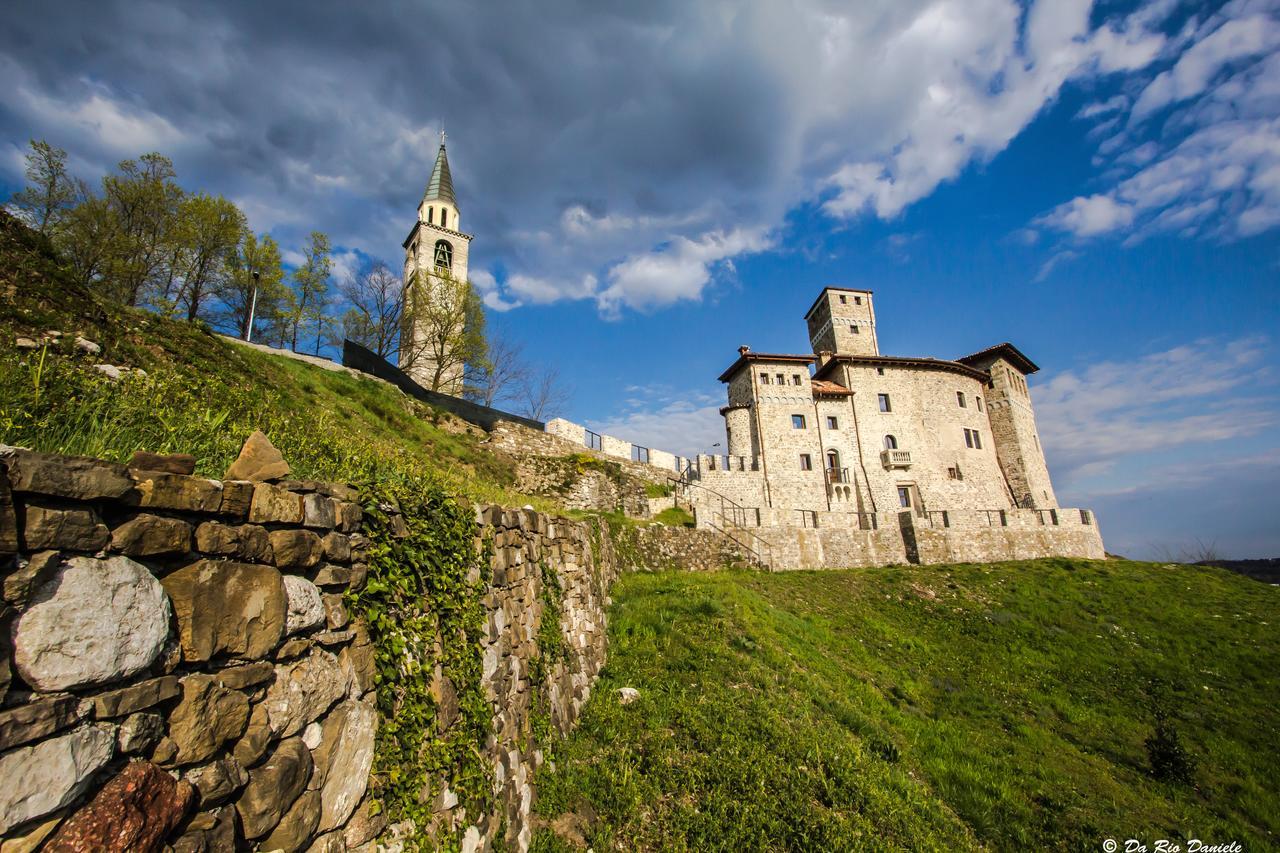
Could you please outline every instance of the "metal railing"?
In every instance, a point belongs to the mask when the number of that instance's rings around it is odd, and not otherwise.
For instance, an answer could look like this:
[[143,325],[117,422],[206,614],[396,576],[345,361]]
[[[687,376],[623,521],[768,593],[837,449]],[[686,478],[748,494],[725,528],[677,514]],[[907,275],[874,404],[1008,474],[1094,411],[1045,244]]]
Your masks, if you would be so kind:
[[[749,554],[758,565],[771,572],[773,563],[771,543],[746,528],[751,511],[721,493],[685,478],[691,472],[687,470],[681,478],[667,478],[673,489],[673,505],[679,508],[682,498],[688,507],[697,510],[689,496],[692,489],[697,489],[710,496],[709,504],[713,519],[706,521],[707,527],[720,533]],[[756,527],[760,524],[759,509],[753,511]]]
[[996,509],[994,510],[983,510],[988,526],[1008,526],[1008,518],[1006,510],[1002,509]]
[[1059,525],[1059,519],[1056,509],[1036,509],[1040,525],[1045,526],[1055,526]]
[[929,510],[923,513],[926,517],[931,527],[937,527],[950,528],[950,518],[948,510]]
[[873,531],[877,529],[878,525],[875,512],[856,512],[858,528],[865,531],[869,530]]
[[851,484],[853,481],[846,466],[841,468],[826,468],[826,476],[828,484]]

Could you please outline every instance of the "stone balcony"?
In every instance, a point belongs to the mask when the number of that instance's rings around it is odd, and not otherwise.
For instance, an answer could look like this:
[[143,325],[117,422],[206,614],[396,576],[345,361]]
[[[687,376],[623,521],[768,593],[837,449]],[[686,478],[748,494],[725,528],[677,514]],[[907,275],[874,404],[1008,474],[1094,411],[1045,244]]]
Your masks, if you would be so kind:
[[910,451],[901,449],[887,449],[880,452],[880,456],[882,464],[886,469],[892,469],[897,468],[908,469],[912,466],[912,461]]

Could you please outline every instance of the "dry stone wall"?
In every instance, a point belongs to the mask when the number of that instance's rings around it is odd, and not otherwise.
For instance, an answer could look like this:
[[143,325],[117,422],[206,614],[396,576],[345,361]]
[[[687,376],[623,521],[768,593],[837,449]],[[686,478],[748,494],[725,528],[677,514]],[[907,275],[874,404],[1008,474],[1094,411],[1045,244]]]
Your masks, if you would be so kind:
[[341,485],[295,481],[212,480],[191,476],[191,458],[144,456],[133,466],[5,448],[0,453],[0,559],[3,563],[4,625],[0,697],[0,834],[6,849],[155,850],[166,844],[176,851],[227,850],[250,845],[264,849],[360,849],[379,828],[369,814],[367,788],[377,722],[373,701],[373,657],[363,625],[351,622],[342,594],[366,573],[355,490]]

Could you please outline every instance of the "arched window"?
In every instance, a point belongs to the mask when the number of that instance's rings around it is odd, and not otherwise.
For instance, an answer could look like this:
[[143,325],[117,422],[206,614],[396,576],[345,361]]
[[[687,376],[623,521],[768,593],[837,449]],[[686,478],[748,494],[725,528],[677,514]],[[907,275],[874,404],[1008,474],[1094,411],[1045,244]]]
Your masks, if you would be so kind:
[[828,450],[826,454],[827,466],[828,470],[834,471],[838,471],[840,467],[839,460],[839,453],[834,450]]
[[447,228],[448,224],[447,213],[447,209],[442,207],[441,214],[441,221],[440,226],[443,228]]
[[434,208],[429,207],[428,212],[428,224],[433,224],[434,214]]
[[888,450],[893,450],[898,448],[896,437],[890,434],[884,436],[884,448]]
[[435,245],[434,263],[437,268],[451,269],[452,263],[452,247],[446,240],[440,240]]

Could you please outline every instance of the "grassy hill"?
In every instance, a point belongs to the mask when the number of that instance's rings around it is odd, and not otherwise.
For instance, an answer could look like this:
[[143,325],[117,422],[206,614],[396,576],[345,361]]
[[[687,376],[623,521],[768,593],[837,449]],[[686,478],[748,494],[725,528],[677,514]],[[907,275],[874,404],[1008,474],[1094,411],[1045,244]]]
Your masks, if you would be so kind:
[[[510,461],[482,447],[483,433],[446,413],[418,403],[387,384],[369,378],[328,370],[226,341],[203,326],[113,305],[72,281],[45,240],[0,211],[0,442],[36,449],[125,461],[137,450],[194,453],[201,475],[220,477],[252,430],[263,429],[293,466],[295,476],[307,478],[426,477],[459,496],[518,505],[546,503],[514,492]],[[16,347],[19,336],[38,341],[51,329],[62,334],[36,350]],[[94,366],[103,363],[142,370],[112,380]],[[97,354],[84,354],[74,345],[77,334],[101,347]]]
[[[1280,756],[1277,589],[1219,569],[1134,563],[1048,560],[1022,563],[777,574],[641,574],[622,577],[612,593],[609,663],[577,730],[537,779],[543,822],[534,849],[857,849],[1100,849],[1104,839],[1196,838],[1217,843],[1238,840],[1246,850],[1275,849],[1280,840],[1280,798],[1274,779]],[[1161,711],[1196,765],[1189,785],[1155,779],[1147,746]],[[640,698],[624,707],[615,692],[626,685],[640,689]]]

